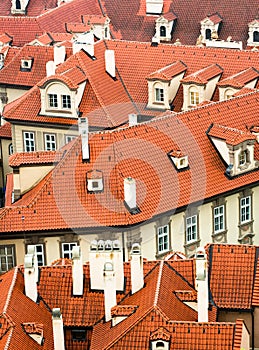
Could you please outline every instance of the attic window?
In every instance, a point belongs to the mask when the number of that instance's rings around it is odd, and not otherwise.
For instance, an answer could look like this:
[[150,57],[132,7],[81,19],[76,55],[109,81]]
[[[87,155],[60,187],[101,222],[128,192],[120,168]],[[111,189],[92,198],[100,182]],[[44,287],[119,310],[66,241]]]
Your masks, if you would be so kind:
[[86,330],[84,329],[72,329],[71,332],[72,336],[72,340],[75,341],[85,341],[86,339]]
[[87,188],[88,192],[99,192],[103,191],[103,176],[102,171],[98,170],[93,170],[88,172],[87,173]]
[[160,37],[166,37],[166,27],[165,26],[161,26],[160,29]]
[[155,101],[158,102],[164,102],[164,89],[162,88],[155,88]]
[[170,159],[173,163],[175,167],[178,171],[185,170],[189,168],[188,157],[188,156],[183,154],[181,151],[182,150],[172,150],[172,151],[168,153],[168,155]]
[[33,63],[33,59],[31,58],[27,58],[25,59],[21,59],[20,71],[22,71],[26,72],[31,71]]

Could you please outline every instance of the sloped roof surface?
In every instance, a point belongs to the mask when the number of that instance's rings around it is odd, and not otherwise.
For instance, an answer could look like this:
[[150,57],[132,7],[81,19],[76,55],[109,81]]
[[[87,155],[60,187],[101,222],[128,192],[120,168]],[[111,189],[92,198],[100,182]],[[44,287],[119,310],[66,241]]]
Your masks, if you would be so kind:
[[[258,281],[257,277],[255,283],[255,277],[258,276],[258,247],[242,245],[215,245],[217,244],[209,246],[208,252],[210,281],[209,287],[211,292],[211,297],[216,306],[223,309],[239,309],[248,310],[252,308],[252,305],[258,305],[259,296]],[[225,269],[221,269],[223,265]]]
[[1,126],[0,129],[0,138],[5,138],[10,139],[12,138],[11,129],[11,124],[7,122]]
[[230,86],[238,88],[242,88],[248,83],[251,81],[259,78],[259,72],[252,67],[249,68],[232,76],[222,80],[218,83],[216,84],[219,86]]

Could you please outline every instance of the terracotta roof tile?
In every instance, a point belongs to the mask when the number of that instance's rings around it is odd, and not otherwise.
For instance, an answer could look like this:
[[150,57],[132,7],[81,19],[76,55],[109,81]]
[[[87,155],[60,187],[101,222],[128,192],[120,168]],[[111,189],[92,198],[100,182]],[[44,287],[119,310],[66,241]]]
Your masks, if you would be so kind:
[[221,22],[222,21],[222,17],[217,13],[215,13],[213,14],[208,16],[209,19],[215,24],[217,24]]
[[18,167],[22,165],[45,164],[52,164],[59,161],[62,158],[63,152],[47,151],[36,151],[34,152],[26,152],[16,153],[10,156],[9,159],[9,166],[14,167]]
[[252,67],[249,68],[232,76],[222,80],[216,84],[219,86],[220,86],[224,87],[229,86],[237,88],[242,88],[248,83],[253,80],[257,79],[258,81],[259,76],[259,72],[255,69]]
[[171,80],[172,78],[173,77],[187,70],[187,69],[186,65],[182,62],[180,61],[179,61],[172,63],[172,64],[162,68],[155,72],[150,74],[147,78],[148,79],[154,79]]
[[0,138],[9,139],[13,138],[12,137],[11,128],[11,124],[7,122],[1,126],[0,129]]
[[214,78],[214,77],[222,74],[223,70],[218,64],[214,64],[210,66],[209,66],[198,71],[192,74],[187,76],[181,80],[184,83],[191,83],[206,84],[210,79]]
[[66,28],[68,32],[73,33],[83,33],[87,32],[91,30],[91,25],[83,23],[67,23]]
[[255,140],[256,136],[246,131],[240,130],[222,125],[217,124],[213,124],[211,128],[209,130],[208,135],[212,137],[219,138],[225,140],[227,144],[232,145],[237,145],[247,140]]

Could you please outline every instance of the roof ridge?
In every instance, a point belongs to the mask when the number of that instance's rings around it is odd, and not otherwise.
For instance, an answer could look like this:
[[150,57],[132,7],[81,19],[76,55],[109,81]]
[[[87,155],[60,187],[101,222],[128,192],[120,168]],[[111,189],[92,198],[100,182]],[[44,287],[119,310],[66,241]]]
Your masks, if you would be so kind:
[[7,309],[9,305],[13,291],[17,278],[18,273],[18,269],[17,265],[14,269],[12,281],[8,292],[5,305],[3,311],[3,313],[7,314]]
[[154,306],[158,306],[157,305],[159,294],[161,283],[163,271],[164,264],[164,260],[163,259],[160,263],[158,276],[157,281],[155,293],[154,304]]

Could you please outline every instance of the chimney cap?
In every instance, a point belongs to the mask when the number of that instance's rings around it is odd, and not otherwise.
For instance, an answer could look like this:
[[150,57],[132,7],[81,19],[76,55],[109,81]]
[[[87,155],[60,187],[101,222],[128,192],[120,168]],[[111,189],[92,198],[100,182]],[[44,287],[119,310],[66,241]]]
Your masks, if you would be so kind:
[[60,319],[61,317],[61,313],[60,308],[53,308],[52,311],[52,317],[55,319]]
[[75,245],[77,246],[73,246],[72,251],[72,259],[79,259],[81,255],[81,250],[79,245]]
[[25,256],[24,263],[24,267],[27,268],[32,268],[33,266],[33,255],[31,254],[26,254]]
[[204,248],[200,248],[196,251],[195,258],[199,260],[203,260],[206,259],[206,253]]
[[139,243],[133,243],[132,246],[131,250],[131,254],[140,254],[141,252],[141,248]]
[[105,261],[104,267],[104,271],[114,271],[114,267],[112,262],[108,261],[106,263]]

